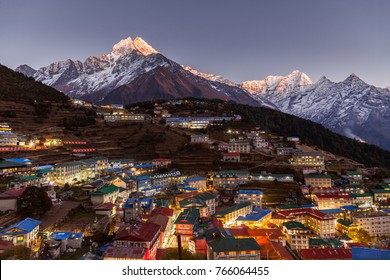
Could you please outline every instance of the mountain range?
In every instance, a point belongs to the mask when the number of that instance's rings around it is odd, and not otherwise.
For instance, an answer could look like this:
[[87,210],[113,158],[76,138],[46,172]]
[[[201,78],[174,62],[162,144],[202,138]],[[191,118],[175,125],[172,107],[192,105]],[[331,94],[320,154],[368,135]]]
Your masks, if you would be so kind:
[[378,88],[367,84],[354,74],[341,82],[333,82],[324,77],[314,83],[306,74],[296,70],[286,76],[268,76],[262,80],[248,81],[238,84],[217,75],[204,73],[188,66],[183,66],[165,57],[142,39],[138,37],[134,39],[127,38],[114,45],[110,53],[97,56],[90,56],[83,62],[76,60],[59,61],[36,70],[27,65],[19,66],[16,71],[61,91],[73,98],[78,98],[97,104],[123,104],[160,99],[170,99],[187,97],[214,98],[255,106],[264,106],[317,122],[336,132],[355,139],[378,145],[390,151],[390,89]]
[[255,98],[266,98],[275,104],[281,111],[320,123],[333,131],[358,140],[377,145],[390,151],[390,90],[373,86],[366,83],[359,78],[356,74],[352,74],[343,81],[337,83],[323,77],[315,83],[312,83],[309,77],[300,71],[295,71],[285,77],[275,76],[269,76],[262,80],[256,81],[245,82],[240,86],[252,93]]
[[84,62],[69,59],[65,61],[56,62],[36,70],[27,65],[23,65],[14,70],[61,91],[73,98],[78,98],[98,104],[107,104],[114,103],[123,104],[160,99],[173,99],[191,96],[195,97],[214,98],[256,106],[265,106],[276,109],[275,105],[265,99],[253,99],[248,92],[236,85],[205,78],[195,74],[179,64],[167,58],[152,47],[141,38],[137,37],[133,41],[130,37],[115,44],[110,53],[99,56],[90,56]]

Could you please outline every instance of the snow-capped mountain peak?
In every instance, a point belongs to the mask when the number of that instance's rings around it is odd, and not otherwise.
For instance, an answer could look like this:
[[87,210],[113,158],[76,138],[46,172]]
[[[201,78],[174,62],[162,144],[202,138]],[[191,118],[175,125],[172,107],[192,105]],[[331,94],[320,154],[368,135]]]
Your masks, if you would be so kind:
[[241,84],[241,87],[248,91],[256,96],[259,95],[280,94],[289,92],[294,90],[301,89],[305,88],[313,83],[309,77],[304,73],[298,70],[294,70],[293,72],[286,76],[268,76],[261,80],[246,81]]
[[139,37],[133,39],[129,37],[115,44],[110,53],[97,56],[90,56],[83,62],[75,60],[69,60],[55,62],[45,67],[35,70],[25,66],[18,68],[19,72],[33,74],[34,79],[51,86],[71,97],[75,97],[95,103],[105,104],[109,103],[124,104],[148,100],[177,98],[191,96],[209,98],[214,98],[257,106],[265,106],[276,109],[275,105],[268,101],[263,99],[254,100],[250,94],[230,81],[225,81],[222,77],[215,75],[209,75],[190,69],[185,69],[180,65],[164,56]]
[[214,74],[210,74],[202,72],[193,68],[189,66],[183,66],[182,64],[183,69],[190,72],[195,75],[203,78],[210,81],[217,82],[218,82],[232,86],[238,86],[235,83],[222,77],[222,76]]
[[122,40],[113,46],[112,53],[112,54],[117,55],[123,55],[129,53],[134,50],[136,50],[140,53],[145,56],[158,53],[158,52],[141,38],[140,37],[136,37],[133,41],[131,37]]
[[386,90],[369,85],[362,80],[355,74],[352,74],[343,81],[336,83],[324,77],[315,83],[302,89],[299,89],[282,94],[270,94],[266,96],[270,101],[277,105],[281,111],[320,123],[336,132],[358,139],[363,139],[364,141],[378,145],[386,149],[390,149],[390,125],[389,121],[390,111],[390,92]]
[[32,77],[36,72],[38,70],[36,70],[29,66],[25,64],[21,65],[14,70],[17,72],[23,73],[23,74],[28,77]]

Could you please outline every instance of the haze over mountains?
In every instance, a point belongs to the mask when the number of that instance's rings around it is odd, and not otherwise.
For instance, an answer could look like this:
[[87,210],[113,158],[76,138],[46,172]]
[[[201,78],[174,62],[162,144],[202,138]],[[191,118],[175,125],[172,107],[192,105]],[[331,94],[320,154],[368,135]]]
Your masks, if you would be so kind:
[[110,53],[99,56],[90,56],[84,62],[69,59],[65,61],[56,62],[36,70],[26,65],[20,66],[15,70],[55,88],[73,98],[78,98],[99,104],[108,104],[112,103],[125,104],[150,100],[179,98],[191,96],[196,97],[214,98],[256,106],[264,106],[275,109],[320,123],[332,130],[352,138],[359,139],[382,147],[390,151],[390,89],[378,88],[367,84],[354,74],[343,81],[338,83],[333,82],[324,77],[314,83],[306,74],[296,70],[286,76],[268,76],[262,80],[248,81],[237,84],[218,75],[204,73],[190,67],[181,65],[167,58],[152,47],[138,36],[133,40],[129,38],[125,39],[114,45]]

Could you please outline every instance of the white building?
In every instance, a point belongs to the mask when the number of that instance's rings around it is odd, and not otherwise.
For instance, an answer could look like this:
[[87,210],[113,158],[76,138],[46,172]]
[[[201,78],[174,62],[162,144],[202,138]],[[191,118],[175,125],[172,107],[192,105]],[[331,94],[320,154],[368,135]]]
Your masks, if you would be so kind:
[[18,143],[17,137],[13,132],[9,131],[0,131],[0,146],[16,146]]
[[205,135],[191,135],[191,143],[208,143],[209,141],[209,137],[206,133]]
[[81,180],[81,169],[83,165],[81,162],[76,161],[72,162],[58,163],[54,165],[53,172],[54,181],[59,185],[63,185],[67,183],[69,184],[73,184]]
[[390,215],[388,215],[383,212],[376,212],[371,214],[369,213],[365,214],[359,213],[352,217],[353,222],[360,228],[365,230],[368,232],[370,236],[374,237],[378,237],[390,235]]
[[244,140],[237,140],[233,141],[230,141],[228,147],[228,152],[231,153],[250,153],[251,149],[251,146],[249,142]]
[[243,203],[241,202],[247,201],[251,202],[252,206],[260,208],[262,207],[262,202],[263,192],[259,190],[242,190],[244,189],[237,191],[237,195],[234,200],[236,204]]

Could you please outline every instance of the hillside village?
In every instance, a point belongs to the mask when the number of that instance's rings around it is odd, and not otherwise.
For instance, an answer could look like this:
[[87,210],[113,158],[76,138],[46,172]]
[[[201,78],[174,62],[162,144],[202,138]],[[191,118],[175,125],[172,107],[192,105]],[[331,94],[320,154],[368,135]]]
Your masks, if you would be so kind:
[[388,168],[368,167],[347,157],[339,156],[303,142],[300,135],[280,135],[262,127],[251,126],[239,113],[223,109],[223,105],[208,103],[200,99],[182,99],[172,101],[148,102],[125,106],[114,104],[98,107],[81,100],[73,100],[73,106],[94,112],[95,123],[86,125],[70,124],[69,117],[63,124],[33,131],[23,128],[8,116],[0,125],[0,226],[0,250],[2,258],[47,259],[93,259],[114,260],[165,259],[260,260],[354,259],[357,254],[383,254],[390,257],[390,175]]

